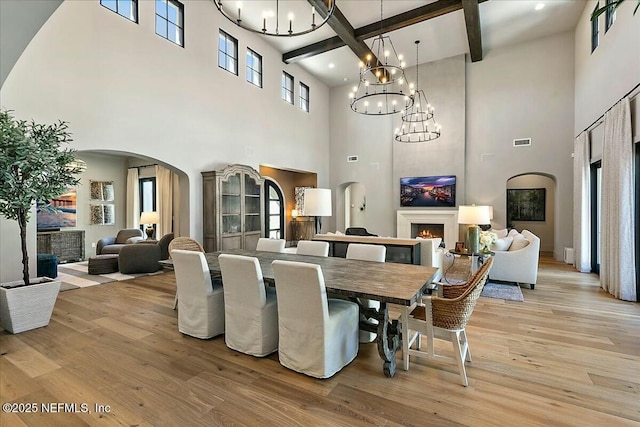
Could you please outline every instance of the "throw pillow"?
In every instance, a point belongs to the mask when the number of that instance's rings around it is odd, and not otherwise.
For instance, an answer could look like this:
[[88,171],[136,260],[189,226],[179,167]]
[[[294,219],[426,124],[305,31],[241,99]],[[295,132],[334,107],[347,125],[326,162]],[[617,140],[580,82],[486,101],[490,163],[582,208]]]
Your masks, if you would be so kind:
[[514,236],[520,234],[516,229],[511,229],[508,234],[508,236],[516,237]]
[[522,249],[529,245],[529,241],[521,234],[516,234],[518,235],[514,236],[513,241],[510,247],[509,246],[509,251],[514,251]]
[[497,239],[495,243],[491,245],[491,251],[505,251],[509,250],[510,246],[511,246],[513,241],[513,237],[508,236],[503,238]]
[[334,234],[339,235],[343,235],[343,233],[339,231],[335,231],[337,232]]
[[498,239],[504,238],[507,237],[508,233],[508,231],[506,228],[501,230],[491,229],[490,231],[496,234]]

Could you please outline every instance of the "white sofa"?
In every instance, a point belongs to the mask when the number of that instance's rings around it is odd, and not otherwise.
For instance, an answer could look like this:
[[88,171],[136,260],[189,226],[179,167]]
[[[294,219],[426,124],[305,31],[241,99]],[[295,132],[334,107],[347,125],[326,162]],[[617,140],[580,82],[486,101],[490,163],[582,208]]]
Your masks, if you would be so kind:
[[531,289],[534,289],[537,279],[540,244],[540,239],[528,230],[523,230],[521,234],[529,243],[523,248],[515,250],[493,250],[494,254],[494,260],[492,268],[490,272],[490,279],[504,281],[529,284]]
[[421,260],[420,264],[426,266],[435,267],[439,269],[434,278],[434,282],[440,280],[442,276],[443,260],[445,250],[439,247],[442,239],[438,238],[432,238],[424,239],[420,238],[412,239],[403,239],[388,237],[362,236],[346,235],[330,233],[326,234],[317,234],[314,239],[322,240],[323,237],[330,237],[334,238],[338,237],[346,241],[353,241],[358,243],[381,244],[380,241],[385,240],[414,240],[419,242],[421,246],[420,251]]

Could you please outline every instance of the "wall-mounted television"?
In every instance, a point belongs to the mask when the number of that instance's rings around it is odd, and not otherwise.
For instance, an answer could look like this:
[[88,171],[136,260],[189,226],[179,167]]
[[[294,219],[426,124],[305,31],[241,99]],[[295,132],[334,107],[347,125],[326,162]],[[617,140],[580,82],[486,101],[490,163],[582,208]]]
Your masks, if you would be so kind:
[[435,176],[415,177],[401,178],[400,183],[400,205],[403,207],[456,207],[456,175],[445,175],[443,176]]

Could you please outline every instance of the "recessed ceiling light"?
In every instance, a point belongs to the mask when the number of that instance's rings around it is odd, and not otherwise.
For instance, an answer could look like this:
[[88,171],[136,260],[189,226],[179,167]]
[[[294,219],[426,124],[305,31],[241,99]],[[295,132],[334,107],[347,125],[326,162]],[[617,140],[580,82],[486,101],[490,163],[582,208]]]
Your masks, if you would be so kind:
[[539,3],[535,6],[535,10],[537,11],[542,10],[545,6],[545,4],[543,3]]
[[331,63],[327,66],[331,69],[335,67],[334,63]]

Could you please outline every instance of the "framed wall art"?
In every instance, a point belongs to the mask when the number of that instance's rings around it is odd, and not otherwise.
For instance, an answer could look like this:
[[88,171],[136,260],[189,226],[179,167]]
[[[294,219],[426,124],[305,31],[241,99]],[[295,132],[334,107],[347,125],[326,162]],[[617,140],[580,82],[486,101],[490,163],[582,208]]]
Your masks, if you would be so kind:
[[546,199],[546,188],[535,188],[533,189],[507,189],[507,217],[508,223],[515,221],[545,221]]

